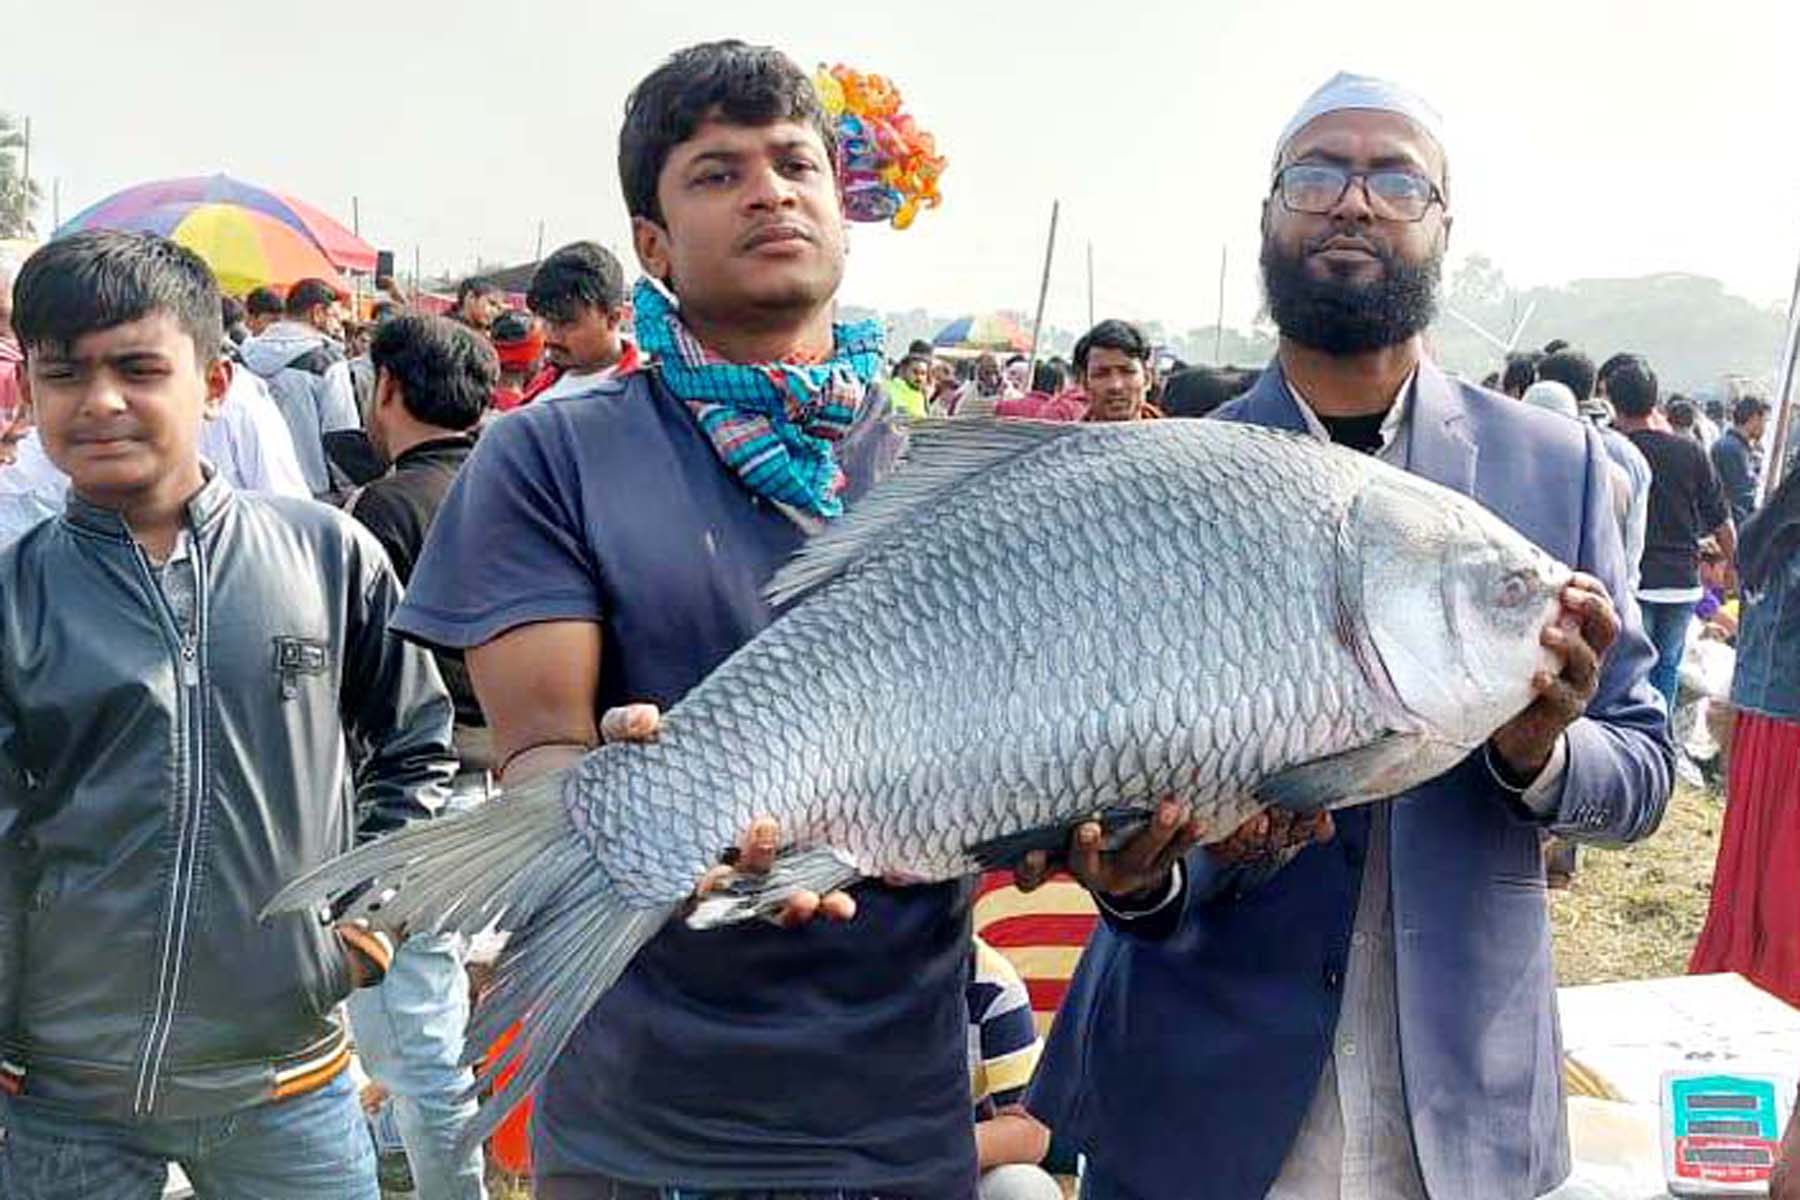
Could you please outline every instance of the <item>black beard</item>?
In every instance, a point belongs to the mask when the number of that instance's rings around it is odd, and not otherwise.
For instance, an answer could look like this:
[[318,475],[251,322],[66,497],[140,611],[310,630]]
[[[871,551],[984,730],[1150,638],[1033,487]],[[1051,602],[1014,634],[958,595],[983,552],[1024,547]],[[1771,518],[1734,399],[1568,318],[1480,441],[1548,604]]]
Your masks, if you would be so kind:
[[1441,251],[1418,265],[1402,262],[1383,248],[1373,250],[1384,266],[1381,277],[1373,283],[1352,283],[1334,278],[1318,279],[1308,274],[1303,258],[1285,256],[1271,239],[1265,238],[1260,257],[1265,295],[1270,314],[1283,337],[1331,355],[1361,354],[1397,345],[1424,331],[1435,318],[1442,263]]

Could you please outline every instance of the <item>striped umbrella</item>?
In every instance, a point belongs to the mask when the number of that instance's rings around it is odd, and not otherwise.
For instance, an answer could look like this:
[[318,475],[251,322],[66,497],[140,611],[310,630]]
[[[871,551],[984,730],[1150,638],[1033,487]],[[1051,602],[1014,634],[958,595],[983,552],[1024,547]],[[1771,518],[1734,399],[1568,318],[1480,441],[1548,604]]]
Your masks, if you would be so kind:
[[[224,204],[173,204],[147,210],[123,229],[160,234],[192,250],[211,267],[223,292],[239,296],[262,285],[284,288],[304,278],[321,278],[344,292],[348,290],[336,267],[312,242],[281,221],[257,211]],[[57,236],[71,232],[66,225]]]
[[377,252],[357,235],[316,208],[293,197],[221,174],[149,182],[125,189],[83,210],[56,231],[56,238],[81,230],[97,228],[153,232],[172,237],[170,223],[181,208],[223,205],[266,216],[288,227],[310,243],[337,269],[364,272],[374,270]]
[[933,344],[939,347],[955,349],[1029,352],[1031,345],[1030,335],[1021,327],[1016,319],[1004,313],[995,312],[960,317],[942,328],[933,338]]

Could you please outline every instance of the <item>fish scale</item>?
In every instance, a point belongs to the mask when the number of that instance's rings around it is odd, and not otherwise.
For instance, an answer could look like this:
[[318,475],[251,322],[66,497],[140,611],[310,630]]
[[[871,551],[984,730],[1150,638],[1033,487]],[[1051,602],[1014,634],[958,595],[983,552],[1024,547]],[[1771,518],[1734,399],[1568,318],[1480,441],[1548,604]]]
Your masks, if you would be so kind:
[[495,920],[514,931],[477,1026],[485,1034],[522,1020],[528,1031],[496,1064],[520,1068],[464,1135],[477,1139],[539,1079],[581,1016],[664,923],[687,906],[695,882],[758,816],[778,820],[783,844],[770,874],[740,878],[692,906],[689,922],[705,928],[772,913],[796,890],[844,887],[862,875],[947,880],[1066,840],[1068,827],[1096,813],[1146,813],[1174,791],[1217,838],[1272,802],[1302,811],[1392,796],[1450,767],[1531,700],[1530,677],[1545,661],[1538,638],[1569,572],[1469,500],[1363,456],[1291,435],[1208,421],[1073,427],[973,420],[916,425],[901,469],[810,542],[769,589],[786,611],[666,712],[655,743],[601,746],[566,773],[512,788],[498,803],[361,847],[291,883],[269,907],[284,912],[332,900],[414,930],[477,932]]
[[[1229,827],[1256,807],[1249,799],[1255,776],[1338,749],[1344,736],[1374,735],[1381,719],[1373,705],[1335,724],[1318,700],[1368,694],[1352,656],[1341,651],[1307,662],[1327,628],[1327,606],[1312,604],[1270,609],[1288,625],[1252,629],[1231,618],[1247,593],[1273,593],[1285,584],[1285,554],[1316,557],[1332,539],[1328,527],[1302,535],[1283,504],[1246,507],[1225,502],[1240,482],[1197,496],[1198,522],[1171,509],[1162,473],[1151,487],[1135,482],[1177,466],[1126,452],[1074,471],[1070,487],[1099,486],[1105,504],[1045,503],[1040,520],[1024,521],[1007,471],[995,472],[934,522],[932,540],[899,545],[852,571],[765,634],[767,656],[734,658],[683,700],[687,737],[664,743],[701,765],[676,782],[653,770],[582,781],[579,793],[604,797],[621,818],[593,848],[620,887],[643,888],[647,871],[662,869],[663,900],[674,903],[752,817],[772,814],[796,844],[818,840],[826,812],[840,810],[861,834],[846,850],[868,873],[899,871],[945,879],[973,869],[972,849],[1016,831],[993,824],[994,813],[1031,815],[1033,825],[1058,826],[1096,809],[1154,802],[1142,749],[1123,765],[1117,748],[1129,741],[1167,764],[1187,763],[1195,745],[1138,716],[1179,708],[1176,683],[1159,662],[1218,662],[1221,696],[1204,740],[1227,771],[1195,798],[1200,818],[1213,828]],[[804,776],[763,769],[738,776],[745,736],[735,725],[777,682],[761,672],[772,661],[810,684],[818,716],[781,758],[819,764]],[[659,853],[656,865],[615,847],[644,841],[622,814],[653,812],[694,788],[721,800],[675,853]],[[1075,560],[1112,564],[1073,583],[1084,601],[1058,614],[1021,600],[1038,549],[1063,545]],[[1298,504],[1342,512],[1359,478],[1358,463],[1339,461],[1296,486]],[[1076,761],[1060,796],[1016,768],[1020,760],[1055,761],[1065,729],[1074,731]],[[1085,679],[1066,656],[1025,654],[999,631],[1035,621],[1039,638],[1085,647]],[[1220,593],[1169,569],[1170,561],[1200,562],[1235,585]],[[1198,618],[1182,623],[1134,618],[1145,597]],[[1242,669],[1255,641],[1281,648],[1272,671]],[[925,799],[931,805],[926,833],[887,815]],[[1011,703],[983,703],[992,694],[1041,698],[1028,729]],[[868,611],[909,614],[898,630],[856,620]],[[967,585],[947,596],[918,582],[934,575]],[[1303,705],[1290,680],[1303,669],[1316,682]],[[936,725],[941,736],[920,738],[902,712]],[[926,754],[896,776],[894,766],[908,761],[895,742]],[[1279,713],[1294,736],[1269,743]],[[948,779],[961,794],[936,793],[938,779]],[[1120,553],[1131,545],[1165,548],[1140,554]]]

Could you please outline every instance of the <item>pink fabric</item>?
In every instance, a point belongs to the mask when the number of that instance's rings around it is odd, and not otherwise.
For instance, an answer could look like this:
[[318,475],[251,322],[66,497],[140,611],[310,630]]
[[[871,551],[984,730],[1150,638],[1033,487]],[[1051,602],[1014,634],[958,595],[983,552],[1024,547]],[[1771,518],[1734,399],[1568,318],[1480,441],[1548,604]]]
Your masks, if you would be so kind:
[[1030,419],[1059,422],[1078,422],[1084,419],[1088,406],[1084,394],[1071,390],[1054,395],[1038,392],[1033,392],[1021,398],[1002,399],[996,403],[995,412],[998,417]]
[[[23,371],[23,356],[15,345],[8,339],[0,336],[0,414],[14,413],[23,400],[17,375]],[[4,436],[9,430],[0,426],[0,436]]]

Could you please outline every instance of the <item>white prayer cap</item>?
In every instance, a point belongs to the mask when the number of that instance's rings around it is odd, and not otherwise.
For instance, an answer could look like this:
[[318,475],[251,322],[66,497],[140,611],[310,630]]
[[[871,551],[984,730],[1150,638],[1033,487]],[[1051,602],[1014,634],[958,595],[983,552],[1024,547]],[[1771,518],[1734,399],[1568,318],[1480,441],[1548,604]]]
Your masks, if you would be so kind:
[[1580,407],[1572,390],[1562,382],[1550,380],[1534,382],[1521,397],[1524,403],[1549,410],[1574,420],[1580,420]]
[[1309,97],[1283,130],[1275,150],[1273,170],[1279,169],[1282,157],[1291,141],[1304,127],[1323,115],[1346,110],[1369,110],[1393,113],[1411,120],[1432,138],[1441,150],[1445,149],[1442,117],[1432,105],[1416,93],[1396,83],[1375,77],[1340,71]]

